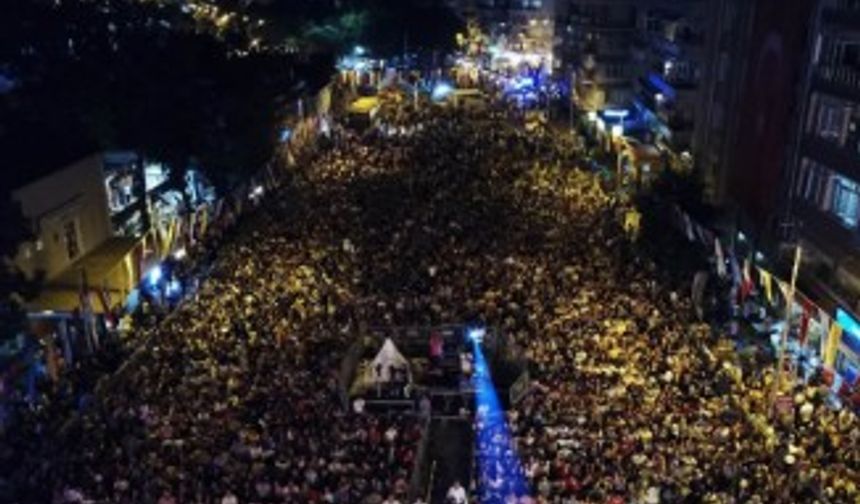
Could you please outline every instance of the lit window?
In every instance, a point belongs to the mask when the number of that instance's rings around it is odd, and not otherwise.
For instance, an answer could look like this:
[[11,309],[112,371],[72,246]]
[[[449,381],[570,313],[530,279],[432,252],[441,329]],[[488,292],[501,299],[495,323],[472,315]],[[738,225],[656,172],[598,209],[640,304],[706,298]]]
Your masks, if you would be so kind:
[[860,185],[853,181],[842,176],[836,175],[833,179],[833,197],[831,210],[842,222],[846,227],[855,228],[858,223],[858,210],[860,210]]
[[822,101],[819,108],[818,115],[818,133],[820,137],[828,140],[840,142],[842,141],[847,123],[847,119],[850,112],[850,108],[837,102],[829,101]]

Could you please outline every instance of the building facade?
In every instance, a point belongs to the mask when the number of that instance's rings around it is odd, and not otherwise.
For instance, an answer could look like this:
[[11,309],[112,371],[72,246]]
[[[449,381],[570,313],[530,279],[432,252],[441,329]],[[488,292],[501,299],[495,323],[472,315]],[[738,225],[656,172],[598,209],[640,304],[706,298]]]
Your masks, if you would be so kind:
[[558,0],[556,7],[556,30],[558,34],[555,52],[558,63],[558,75],[570,80],[573,99],[580,109],[590,111],[627,106],[633,97],[636,66],[632,53],[637,33],[638,2],[631,0]]
[[[43,274],[45,280],[40,296],[27,305],[30,312],[50,315],[72,312],[81,305],[80,294],[84,286],[104,296],[111,306],[122,304],[135,288],[155,257],[152,251],[162,248],[178,215],[211,198],[211,189],[206,187],[194,170],[189,170],[182,193],[169,183],[169,170],[161,164],[145,162],[137,153],[117,151],[93,154],[16,189],[12,194],[21,207],[22,214],[30,223],[35,239],[21,246],[14,263],[28,275]],[[106,307],[104,303],[93,305],[94,311],[101,313]]]
[[113,235],[111,220],[107,211],[108,202],[102,168],[102,158],[98,155],[92,155],[73,163],[67,167],[15,190],[12,197],[20,204],[23,216],[30,221],[36,238],[33,242],[23,245],[15,262],[29,277],[41,270],[49,281],[59,275],[79,259],[96,249]]
[[807,259],[804,270],[815,275],[815,280],[843,304],[856,311],[860,308],[860,130],[860,7],[860,3],[849,0],[821,0],[815,8],[804,92],[797,122],[796,148],[790,161],[787,181],[790,232],[787,236],[791,241],[798,240],[804,247]]
[[702,183],[707,202],[716,206],[724,206],[729,202],[730,174],[736,137],[740,124],[742,86],[746,71],[745,65],[738,62],[744,62],[748,52],[755,2],[747,0],[710,0],[706,6],[706,18],[711,28],[706,32],[703,63],[700,69],[701,79],[699,86],[700,99],[696,114],[696,121],[693,133],[692,150],[699,178]]
[[706,0],[691,0],[683,3],[669,2],[643,5],[638,9],[636,33],[632,50],[637,78],[634,83],[636,90],[635,101],[650,123],[654,142],[677,153],[690,152],[693,144],[693,135],[702,118],[699,109],[702,99],[704,69],[707,65],[705,46],[708,22]]

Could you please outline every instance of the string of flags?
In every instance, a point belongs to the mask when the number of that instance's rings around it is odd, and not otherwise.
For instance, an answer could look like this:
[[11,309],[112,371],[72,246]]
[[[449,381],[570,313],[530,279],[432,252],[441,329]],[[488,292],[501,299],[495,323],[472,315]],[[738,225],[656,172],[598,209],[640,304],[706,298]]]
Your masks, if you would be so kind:
[[[789,283],[762,267],[753,265],[749,257],[739,258],[731,245],[726,246],[715,233],[701,225],[675,204],[674,209],[674,223],[691,243],[697,242],[710,252],[714,260],[716,273],[722,279],[730,279],[732,283],[732,293],[738,303],[742,304],[752,295],[761,294],[771,308],[785,308],[790,292]],[[820,355],[824,368],[833,371],[841,347],[844,328],[831,316],[800,291],[795,290],[794,299],[794,308],[791,318],[792,327],[801,346],[807,346],[811,343],[817,343],[818,347],[813,349]]]

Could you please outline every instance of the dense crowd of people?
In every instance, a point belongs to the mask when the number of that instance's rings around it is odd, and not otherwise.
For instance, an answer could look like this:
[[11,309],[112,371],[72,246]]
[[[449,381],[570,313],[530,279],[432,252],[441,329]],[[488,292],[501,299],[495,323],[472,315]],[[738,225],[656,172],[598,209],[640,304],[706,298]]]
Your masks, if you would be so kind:
[[368,415],[346,407],[336,378],[344,350],[367,326],[483,323],[514,337],[534,365],[535,390],[507,416],[512,444],[502,435],[488,437],[481,450],[496,453],[479,461],[475,493],[490,502],[769,502],[858,502],[860,425],[853,416],[829,410],[817,389],[798,389],[796,419],[771,426],[763,418],[770,373],[743,371],[706,326],[692,322],[690,305],[681,291],[626,239],[618,218],[621,207],[593,175],[565,164],[551,135],[527,135],[493,112],[472,115],[427,109],[401,119],[418,125],[406,135],[355,135],[338,130],[330,147],[295,173],[286,188],[266,200],[233,241],[223,244],[211,273],[191,299],[163,321],[151,343],[82,418],[59,426],[37,415],[23,422],[0,453],[0,477],[14,490],[13,502],[210,503],[405,503],[422,428],[409,416]]

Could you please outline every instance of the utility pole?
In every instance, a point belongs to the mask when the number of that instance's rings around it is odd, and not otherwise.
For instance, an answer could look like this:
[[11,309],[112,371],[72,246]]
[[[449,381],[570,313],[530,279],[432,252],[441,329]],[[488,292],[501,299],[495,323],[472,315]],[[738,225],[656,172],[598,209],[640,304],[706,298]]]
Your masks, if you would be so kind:
[[786,302],[785,325],[781,333],[780,346],[778,352],[778,365],[775,378],[771,401],[771,414],[775,414],[775,406],[780,393],[783,379],[786,352],[791,323],[791,317],[793,306],[795,293],[796,283],[802,256],[802,248],[799,243],[796,246],[795,255],[787,302]]

